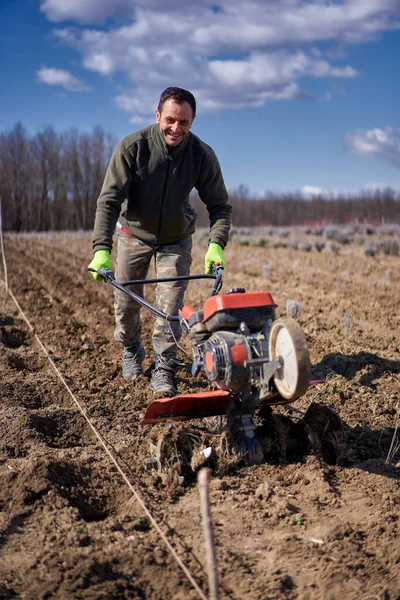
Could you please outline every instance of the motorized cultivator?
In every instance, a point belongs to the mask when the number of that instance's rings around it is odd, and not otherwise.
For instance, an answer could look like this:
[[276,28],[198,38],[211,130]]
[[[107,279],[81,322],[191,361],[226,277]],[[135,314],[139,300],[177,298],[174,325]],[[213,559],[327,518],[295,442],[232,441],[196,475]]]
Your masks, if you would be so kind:
[[[166,421],[195,419],[224,414],[227,419],[226,426],[232,434],[239,451],[245,455],[249,464],[260,463],[263,459],[262,446],[256,435],[256,426],[253,420],[255,411],[263,405],[271,406],[290,403],[302,396],[309,388],[311,368],[308,349],[304,333],[296,320],[289,317],[275,319],[275,304],[270,292],[247,292],[242,288],[229,289],[226,293],[220,293],[223,283],[223,268],[216,264],[213,275],[193,275],[170,278],[139,280],[117,283],[112,270],[101,269],[97,272],[109,283],[158,316],[170,321],[179,321],[183,333],[189,336],[193,354],[192,372],[193,378],[203,371],[209,382],[211,391],[179,395],[174,397],[154,400],[149,404],[141,424],[154,424]],[[215,281],[201,311],[185,305],[177,316],[166,314],[129,289],[131,284],[210,278]]]

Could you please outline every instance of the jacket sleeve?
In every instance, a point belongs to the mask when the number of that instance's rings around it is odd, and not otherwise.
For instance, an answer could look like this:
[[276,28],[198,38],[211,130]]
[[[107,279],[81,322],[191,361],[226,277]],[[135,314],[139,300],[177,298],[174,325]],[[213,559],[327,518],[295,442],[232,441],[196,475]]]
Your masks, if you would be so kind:
[[135,159],[135,153],[132,147],[126,149],[122,141],[114,151],[109,163],[101,191],[97,203],[93,235],[92,240],[93,250],[107,249],[111,252],[113,244],[113,235],[118,218],[120,214],[122,204],[128,195],[132,180],[132,176]]
[[226,189],[218,159],[212,149],[208,147],[206,152],[203,157],[201,172],[195,187],[199,194],[200,199],[205,203],[209,214],[210,226],[209,242],[216,242],[224,249],[228,241],[231,224],[232,207],[228,201],[228,193]]

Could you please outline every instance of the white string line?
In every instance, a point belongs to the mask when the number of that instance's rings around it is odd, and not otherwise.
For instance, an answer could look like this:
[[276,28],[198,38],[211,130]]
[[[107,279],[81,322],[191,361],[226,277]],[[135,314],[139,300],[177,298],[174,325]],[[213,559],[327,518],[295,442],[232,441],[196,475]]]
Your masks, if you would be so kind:
[[4,274],[6,293],[8,292],[8,276],[6,259],[5,254],[5,250],[3,233],[2,222],[2,200],[0,196],[0,237],[1,243],[2,259],[4,271]]
[[[188,579],[199,595],[202,600],[207,600],[207,598],[171,544],[152,515],[139,494],[134,488],[112,453],[108,447],[101,434],[92,423],[86,412],[80,404],[65,380],[63,376],[54,362],[26,316],[10,288],[8,288],[8,292],[18,309],[22,317],[27,324],[41,348],[72,399],[85,419],[102,446],[106,453],[114,464],[123,479],[147,516],[155,528],[180,567]],[[4,286],[7,284],[0,278],[0,283]]]

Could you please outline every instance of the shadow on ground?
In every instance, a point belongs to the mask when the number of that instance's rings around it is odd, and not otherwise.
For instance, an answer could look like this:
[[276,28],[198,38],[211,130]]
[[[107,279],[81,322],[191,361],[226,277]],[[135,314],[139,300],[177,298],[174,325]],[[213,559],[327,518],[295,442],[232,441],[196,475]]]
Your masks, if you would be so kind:
[[340,375],[349,380],[353,379],[359,372],[368,369],[368,373],[363,373],[360,378],[359,383],[365,386],[373,387],[375,380],[386,374],[396,374],[400,373],[400,361],[387,359],[375,354],[367,352],[360,352],[353,355],[344,355],[340,353],[332,353],[328,354],[317,364],[312,366],[312,375],[316,378],[325,378],[332,373]]

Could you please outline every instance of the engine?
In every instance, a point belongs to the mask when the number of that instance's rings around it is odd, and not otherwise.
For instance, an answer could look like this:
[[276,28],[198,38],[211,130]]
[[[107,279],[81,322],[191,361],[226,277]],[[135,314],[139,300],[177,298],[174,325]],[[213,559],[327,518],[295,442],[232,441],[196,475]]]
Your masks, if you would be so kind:
[[218,385],[221,389],[228,390],[237,390],[248,384],[250,377],[250,367],[245,363],[252,358],[251,348],[245,335],[229,331],[221,331],[211,335],[204,345],[203,350],[204,370],[209,380]]
[[275,304],[269,292],[246,293],[242,287],[229,290],[226,294],[216,295],[207,299],[204,305],[204,310],[195,312],[191,307],[184,307],[180,313],[187,321],[194,354],[192,373],[195,377],[202,366],[208,379],[222,389],[236,391],[242,388],[255,378],[259,380],[261,376],[260,363],[268,362],[268,331],[275,317]]

